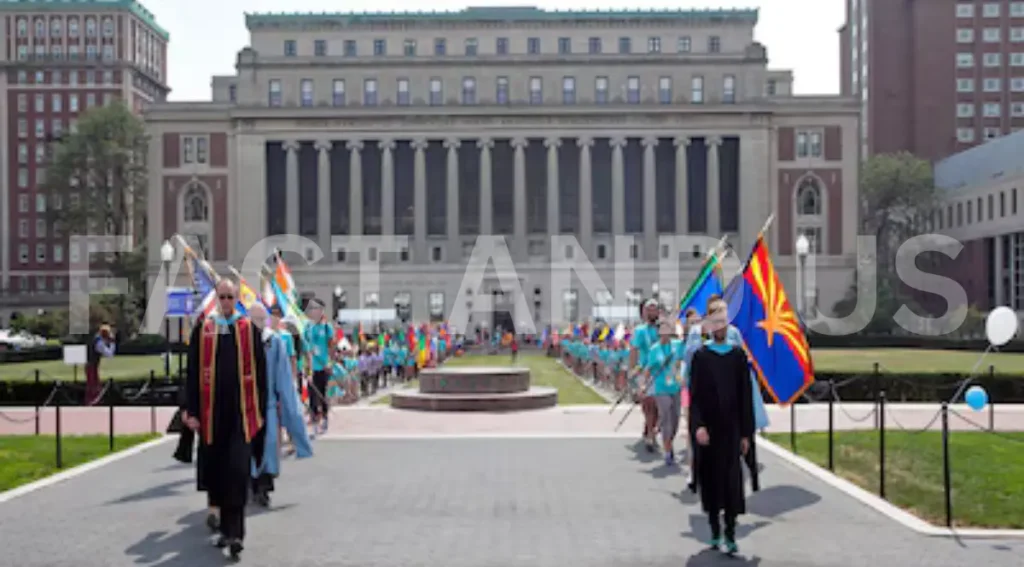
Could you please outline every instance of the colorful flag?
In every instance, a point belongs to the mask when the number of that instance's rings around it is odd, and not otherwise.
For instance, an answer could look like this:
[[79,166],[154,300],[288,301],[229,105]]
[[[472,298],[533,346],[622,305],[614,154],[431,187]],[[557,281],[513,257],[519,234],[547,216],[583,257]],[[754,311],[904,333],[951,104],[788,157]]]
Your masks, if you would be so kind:
[[753,370],[768,393],[776,403],[789,404],[795,402],[814,383],[814,373],[809,344],[800,321],[790,303],[773,264],[764,237],[759,237],[743,270],[730,285],[726,299],[729,303],[732,323],[741,333]]
[[261,274],[262,288],[261,298],[264,304],[269,308],[277,304],[277,299],[271,284],[271,279],[267,278],[265,274]]
[[275,280],[270,284],[276,296],[277,302],[281,307],[285,317],[293,320],[300,334],[305,330],[307,319],[293,299],[285,294],[277,285]]
[[274,281],[280,290],[287,296],[291,297],[296,305],[300,305],[300,300],[291,271],[279,253],[276,256]]
[[717,253],[712,253],[706,260],[690,288],[680,301],[679,318],[683,319],[687,310],[692,306],[702,316],[706,314],[707,303],[712,295],[722,295],[723,291],[720,260]]

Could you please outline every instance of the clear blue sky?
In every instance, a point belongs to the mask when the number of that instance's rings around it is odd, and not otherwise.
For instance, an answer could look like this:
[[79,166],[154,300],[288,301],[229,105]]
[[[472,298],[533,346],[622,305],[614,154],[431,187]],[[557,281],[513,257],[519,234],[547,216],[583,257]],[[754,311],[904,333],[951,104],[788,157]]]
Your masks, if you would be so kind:
[[207,100],[210,96],[210,77],[215,74],[232,74],[236,54],[249,40],[244,24],[244,12],[305,12],[370,11],[457,10],[467,6],[532,5],[549,9],[611,9],[628,7],[633,9],[720,8],[760,8],[760,21],[756,33],[756,38],[767,46],[772,68],[791,68],[795,74],[795,87],[798,94],[837,93],[839,88],[839,46],[837,30],[844,20],[844,0],[679,0],[675,2],[663,0],[644,0],[637,3],[584,0],[436,0],[428,4],[406,0],[350,0],[346,2],[335,0],[141,0],[155,14],[159,23],[170,32],[169,72],[172,100]]

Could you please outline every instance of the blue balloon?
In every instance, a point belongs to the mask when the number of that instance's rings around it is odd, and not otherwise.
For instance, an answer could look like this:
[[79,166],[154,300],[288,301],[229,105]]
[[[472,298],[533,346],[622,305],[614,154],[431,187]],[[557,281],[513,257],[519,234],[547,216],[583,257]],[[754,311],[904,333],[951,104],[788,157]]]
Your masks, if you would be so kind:
[[975,385],[968,389],[965,396],[965,400],[969,407],[975,411],[979,411],[985,408],[988,403],[988,396],[986,391],[983,387]]

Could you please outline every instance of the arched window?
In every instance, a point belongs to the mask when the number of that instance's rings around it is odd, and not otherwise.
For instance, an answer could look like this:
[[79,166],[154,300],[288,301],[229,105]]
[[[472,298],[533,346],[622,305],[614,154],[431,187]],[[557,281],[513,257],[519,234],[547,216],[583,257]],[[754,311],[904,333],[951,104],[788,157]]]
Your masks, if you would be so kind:
[[817,216],[821,215],[822,204],[821,201],[821,191],[816,179],[812,178],[805,178],[800,184],[797,193],[797,213],[801,216]]
[[184,199],[183,221],[187,223],[194,222],[209,222],[209,207],[206,192],[198,185],[192,184],[186,192]]
[[35,38],[40,39],[46,37],[46,24],[44,19],[40,18],[35,20]]
[[86,18],[86,33],[87,37],[94,37],[96,34],[96,19],[92,17]]
[[17,21],[17,33],[18,37],[23,37],[27,36],[28,32],[28,23],[27,19],[23,18],[19,18]]

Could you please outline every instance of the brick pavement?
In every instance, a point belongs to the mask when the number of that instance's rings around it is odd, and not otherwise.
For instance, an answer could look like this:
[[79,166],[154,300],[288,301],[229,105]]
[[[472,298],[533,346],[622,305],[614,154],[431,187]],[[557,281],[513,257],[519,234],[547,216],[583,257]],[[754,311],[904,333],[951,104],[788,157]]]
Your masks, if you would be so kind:
[[[248,548],[242,564],[255,567],[427,567],[565,567],[757,566],[764,567],[958,567],[975,563],[989,567],[1019,566],[1024,544],[977,541],[958,542],[920,537],[767,454],[762,491],[749,499],[750,513],[741,520],[741,546],[748,559],[730,561],[702,553],[694,536],[707,536],[695,499],[679,493],[684,480],[635,450],[632,440],[621,439],[319,440],[313,460],[286,462],[272,511],[250,515]],[[201,523],[204,500],[194,489],[192,469],[170,462],[171,444],[167,444],[0,505],[0,531],[6,558],[19,567],[222,566],[224,560],[207,544]]]

